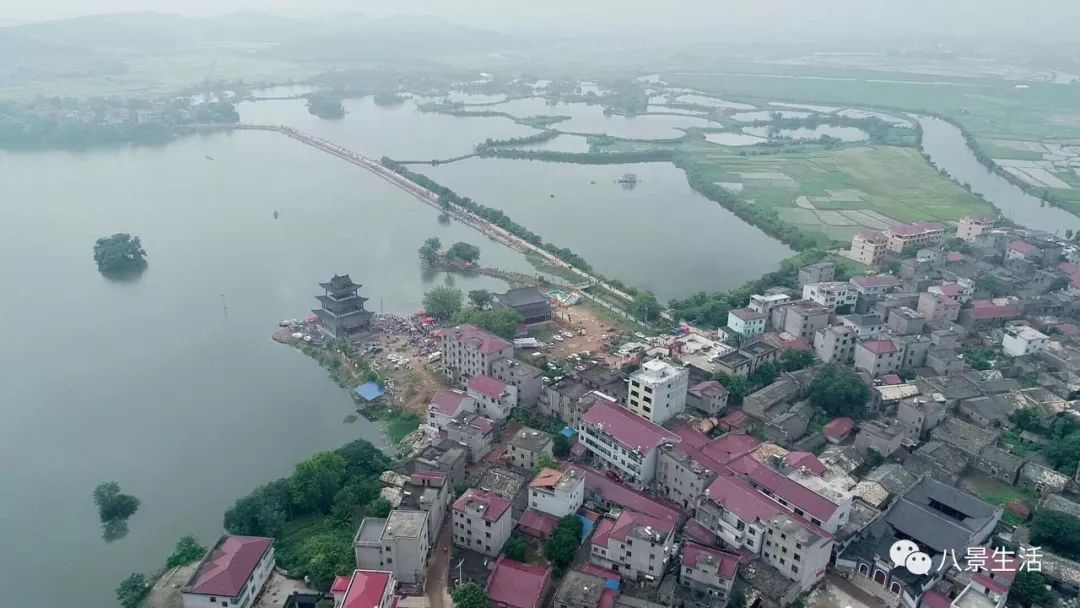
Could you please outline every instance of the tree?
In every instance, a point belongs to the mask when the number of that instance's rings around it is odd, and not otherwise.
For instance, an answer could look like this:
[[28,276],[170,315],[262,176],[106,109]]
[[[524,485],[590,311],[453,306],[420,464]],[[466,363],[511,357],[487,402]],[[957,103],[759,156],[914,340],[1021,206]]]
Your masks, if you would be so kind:
[[447,286],[438,286],[425,293],[423,300],[424,309],[428,314],[441,320],[449,320],[462,309],[462,304],[463,296],[460,289]]
[[843,369],[833,363],[829,363],[821,367],[810,383],[810,393],[809,397],[811,404],[826,411],[832,417],[840,416],[861,417],[863,413],[870,394],[869,389],[857,373]]
[[1057,277],[1048,285],[1047,291],[1051,292],[1055,292],[1062,291],[1066,289],[1070,286],[1070,279],[1063,277]]
[[752,372],[747,376],[748,382],[753,390],[769,385],[777,379],[781,368],[776,363],[770,362],[766,362],[761,364]]
[[342,487],[346,469],[346,461],[341,455],[334,452],[321,452],[297,464],[290,482],[293,504],[300,513],[328,513],[333,504],[335,495]]
[[140,271],[146,268],[146,253],[141,244],[141,240],[126,233],[117,233],[107,237],[100,238],[94,243],[93,256],[100,273],[107,275],[121,275]]
[[201,544],[195,536],[191,535],[186,535],[178,541],[172,554],[170,554],[166,561],[166,568],[172,568],[188,564],[200,559],[207,553],[207,548]]
[[447,250],[446,254],[449,259],[459,261],[468,264],[473,264],[477,262],[480,256],[480,249],[476,246],[463,242],[456,242]]
[[545,545],[545,556],[559,567],[564,568],[572,562],[580,542],[582,525],[580,519],[575,515],[569,515],[560,519],[558,526]]
[[241,498],[224,514],[224,528],[232,534],[262,536],[277,536],[290,513],[292,501],[289,479],[284,478],[259,487],[248,495]]
[[653,293],[648,291],[643,291],[635,294],[628,310],[633,317],[647,323],[658,320],[662,307]]
[[488,604],[488,598],[485,589],[476,583],[469,583],[454,590],[451,595],[453,600],[454,608],[487,608]]
[[425,240],[422,246],[419,248],[418,253],[421,260],[426,266],[432,266],[438,261],[438,257],[442,247],[440,240],[436,237],[432,237]]
[[1009,418],[1021,431],[1029,431],[1038,429],[1040,426],[1039,409],[1033,406],[1028,406],[1015,409]]
[[552,446],[553,454],[558,458],[562,458],[569,455],[571,446],[569,439],[560,432],[553,435],[553,448]]
[[477,309],[484,309],[491,303],[495,296],[489,290],[478,289],[480,290],[470,290],[468,293],[468,298],[471,305]]
[[1035,513],[1030,526],[1030,539],[1032,545],[1049,547],[1061,555],[1070,559],[1080,558],[1080,518],[1065,512],[1044,509],[1040,509]]
[[523,563],[527,561],[528,553],[528,548],[525,542],[519,537],[515,535],[510,537],[505,544],[502,551],[507,558]]
[[333,95],[322,93],[313,93],[308,96],[307,105],[309,113],[324,119],[335,119],[342,118],[345,114],[345,110],[339,97]]
[[747,599],[745,593],[742,589],[737,589],[733,591],[728,604],[729,608],[746,608]]
[[987,274],[981,274],[974,282],[976,289],[987,292],[993,297],[998,297],[1006,295],[1007,291],[993,275]]
[[730,405],[737,405],[741,404],[744,397],[752,391],[748,379],[744,376],[736,375],[732,376],[722,372],[718,372],[714,375],[714,379],[719,381],[728,391]]
[[883,464],[885,459],[882,454],[875,449],[869,448],[867,451],[865,463],[867,469],[870,470],[874,469]]
[[457,312],[453,317],[454,322],[458,324],[471,324],[507,339],[513,339],[522,320],[521,316],[516,310],[509,308],[505,308],[497,310],[484,310],[468,309]]
[[1025,607],[1038,606],[1052,606],[1053,598],[1047,588],[1045,579],[1040,573],[1021,569],[1017,574],[1008,592],[1008,598]]
[[120,605],[124,608],[136,608],[142,600],[150,591],[150,586],[144,575],[140,573],[133,573],[123,580],[116,590],[116,595]]
[[347,528],[339,528],[314,535],[302,542],[296,553],[296,563],[288,567],[291,575],[294,571],[298,577],[308,576],[316,589],[328,590],[336,576],[344,575],[353,571],[356,567],[355,554],[352,545],[352,535]]
[[373,500],[368,503],[365,508],[365,517],[384,518],[388,517],[394,506],[386,499],[381,497]]
[[1044,445],[1043,452],[1054,468],[1063,473],[1070,474],[1075,472],[1080,461],[1080,432],[1075,431],[1070,434]]
[[786,350],[781,354],[780,361],[780,366],[783,371],[795,371],[803,369],[811,365],[814,360],[814,355],[812,351],[796,350]]
[[538,458],[533,470],[534,476],[542,470],[548,468],[558,470],[558,463],[553,457],[545,453]]
[[98,485],[93,492],[93,499],[99,511],[99,516],[102,522],[106,523],[125,520],[136,512],[140,503],[138,499],[133,496],[122,493],[118,484],[112,480]]

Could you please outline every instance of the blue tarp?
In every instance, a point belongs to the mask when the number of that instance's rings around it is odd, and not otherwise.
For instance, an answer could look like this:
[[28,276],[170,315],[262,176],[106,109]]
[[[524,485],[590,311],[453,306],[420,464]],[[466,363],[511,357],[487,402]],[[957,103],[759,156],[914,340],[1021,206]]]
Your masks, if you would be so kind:
[[593,530],[594,522],[583,515],[578,514],[578,516],[582,523],[582,535],[581,533],[582,542],[590,536]]
[[355,388],[355,393],[363,399],[368,402],[376,400],[384,395],[385,393],[384,389],[375,382],[368,382]]
[[606,588],[618,591],[620,586],[620,582],[619,579],[606,579],[605,586]]
[[572,437],[575,432],[572,428],[568,427],[564,427],[564,428],[561,432],[561,434],[568,438],[568,439]]

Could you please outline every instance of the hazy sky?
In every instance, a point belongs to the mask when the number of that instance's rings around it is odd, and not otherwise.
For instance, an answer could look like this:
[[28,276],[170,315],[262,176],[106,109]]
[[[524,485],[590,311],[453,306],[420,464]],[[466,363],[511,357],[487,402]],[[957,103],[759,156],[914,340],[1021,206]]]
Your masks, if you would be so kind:
[[841,32],[873,36],[885,31],[894,35],[951,34],[963,37],[994,36],[1022,37],[1034,40],[1067,36],[1080,20],[1080,0],[599,0],[400,0],[396,2],[366,0],[1,0],[0,19],[7,23],[67,17],[93,13],[154,11],[193,15],[207,15],[239,11],[257,11],[296,16],[358,11],[374,15],[416,13],[437,15],[459,23],[504,30],[562,27],[578,30],[590,27],[644,29],[714,29],[719,33],[741,33],[747,29],[781,34],[787,32],[808,32],[826,35]]

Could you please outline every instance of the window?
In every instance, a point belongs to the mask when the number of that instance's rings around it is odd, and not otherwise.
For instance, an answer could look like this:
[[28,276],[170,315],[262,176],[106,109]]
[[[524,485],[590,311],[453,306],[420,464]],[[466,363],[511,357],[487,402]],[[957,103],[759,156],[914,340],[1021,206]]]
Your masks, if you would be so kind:
[[791,569],[793,573],[798,573],[798,567],[794,565],[792,565]]
[[387,557],[386,562],[388,564],[392,564],[393,562],[392,558]]

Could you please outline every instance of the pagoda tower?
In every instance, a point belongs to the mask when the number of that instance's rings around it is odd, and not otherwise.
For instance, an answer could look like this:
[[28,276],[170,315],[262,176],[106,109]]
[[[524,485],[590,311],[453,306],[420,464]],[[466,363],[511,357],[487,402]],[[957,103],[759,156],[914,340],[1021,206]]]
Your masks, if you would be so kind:
[[368,298],[358,296],[358,290],[363,286],[353,282],[348,274],[344,275],[334,275],[329,281],[318,284],[325,290],[324,295],[316,296],[323,308],[311,310],[318,317],[320,328],[327,334],[335,338],[347,338],[369,328],[374,313],[365,309],[364,304]]

